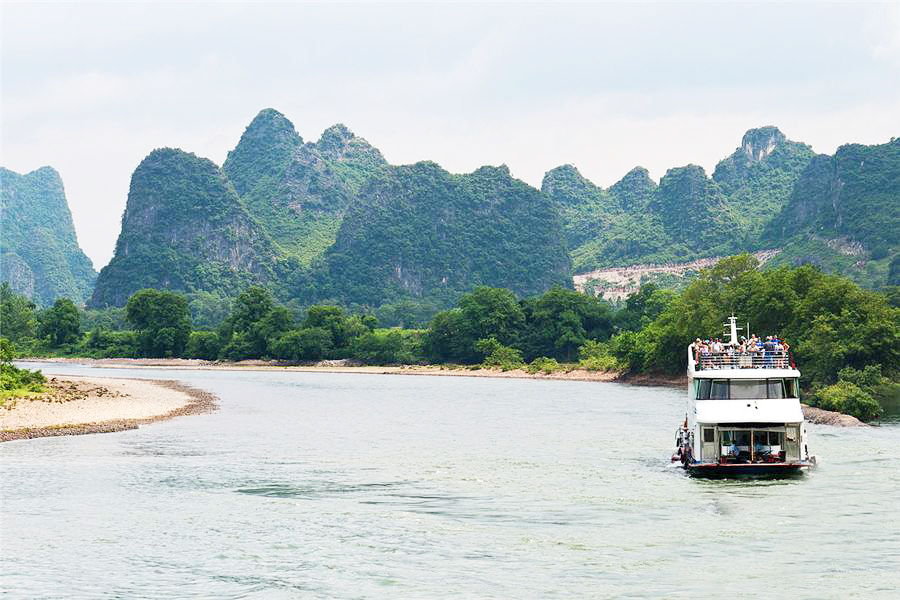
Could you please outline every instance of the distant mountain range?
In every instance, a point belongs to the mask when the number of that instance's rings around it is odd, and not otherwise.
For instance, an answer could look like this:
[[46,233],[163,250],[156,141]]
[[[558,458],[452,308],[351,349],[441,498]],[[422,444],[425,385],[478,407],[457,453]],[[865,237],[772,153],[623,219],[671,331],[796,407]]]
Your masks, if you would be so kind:
[[[619,265],[674,263],[739,252],[783,248],[770,264],[811,262],[875,287],[900,281],[897,234],[900,217],[900,139],[876,146],[844,145],[833,156],[815,155],[809,146],[789,140],[773,126],[748,131],[733,154],[719,162],[711,177],[694,165],[670,169],[658,184],[639,166],[607,190],[593,184],[569,164],[548,171],[539,191],[512,177],[506,167],[483,167],[470,174],[455,175],[428,161],[406,166],[389,165],[378,150],[340,124],[327,129],[317,141],[304,143],[291,122],[276,110],[266,108],[254,118],[221,169],[208,160],[177,149],[153,150],[134,172],[114,258],[101,272],[91,295],[94,273],[77,246],[58,176],[49,167],[23,177],[3,170],[3,278],[44,305],[60,294],[98,306],[121,306],[132,292],[147,286],[225,298],[254,282],[270,287],[282,300],[300,305],[329,301],[359,308],[412,300],[443,308],[477,284],[507,287],[522,295],[539,293],[554,285],[572,286],[572,274]],[[52,172],[57,184],[41,183]]]
[[749,130],[733,154],[719,162],[711,178],[695,165],[670,169],[656,186],[643,168],[636,168],[606,191],[582,177],[571,164],[547,172],[541,190],[555,200],[561,212],[576,274],[616,266],[681,263],[739,252],[782,249],[769,265],[814,263],[825,271],[842,273],[869,287],[900,284],[900,242],[900,138],[875,146],[851,145],[841,146],[834,156],[815,155],[809,146],[788,140],[775,126]]

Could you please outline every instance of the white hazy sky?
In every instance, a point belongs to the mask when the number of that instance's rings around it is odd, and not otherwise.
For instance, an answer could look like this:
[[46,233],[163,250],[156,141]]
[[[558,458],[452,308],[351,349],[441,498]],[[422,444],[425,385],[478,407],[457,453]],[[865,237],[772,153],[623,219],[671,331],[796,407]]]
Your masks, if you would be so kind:
[[711,173],[717,161],[734,151],[746,129],[773,124],[792,139],[809,143],[817,152],[832,153],[841,143],[882,143],[900,134],[900,4],[740,3],[404,4],[161,2],[148,3],[2,2],[0,56],[0,165],[22,174],[48,164],[61,172],[81,245],[98,270],[111,259],[132,171],[153,148],[180,147],[221,164],[251,119],[263,108],[274,107],[286,115],[308,142],[339,121],[380,149],[394,165],[432,159],[453,172],[468,172],[484,164],[508,164],[514,176],[538,187],[546,170],[572,162],[590,179],[606,188],[636,165],[646,166],[657,180],[669,168],[694,162]]

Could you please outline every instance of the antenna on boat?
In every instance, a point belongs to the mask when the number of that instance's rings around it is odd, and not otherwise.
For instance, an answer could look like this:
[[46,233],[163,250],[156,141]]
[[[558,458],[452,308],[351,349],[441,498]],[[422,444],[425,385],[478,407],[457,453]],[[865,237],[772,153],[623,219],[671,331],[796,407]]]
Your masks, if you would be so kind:
[[733,313],[729,318],[729,322],[722,325],[729,328],[725,330],[725,335],[730,337],[728,344],[735,346],[738,344],[737,332],[739,328],[737,327],[736,322],[736,318]]

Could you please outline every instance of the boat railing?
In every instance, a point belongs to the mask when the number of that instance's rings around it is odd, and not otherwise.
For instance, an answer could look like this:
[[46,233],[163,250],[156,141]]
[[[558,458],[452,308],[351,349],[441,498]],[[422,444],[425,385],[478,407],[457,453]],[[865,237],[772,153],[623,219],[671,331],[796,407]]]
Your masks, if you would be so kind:
[[789,351],[763,351],[756,352],[717,352],[703,353],[699,354],[699,360],[695,359],[695,368],[698,371],[711,370],[757,368],[775,368],[780,369],[795,368],[793,357]]

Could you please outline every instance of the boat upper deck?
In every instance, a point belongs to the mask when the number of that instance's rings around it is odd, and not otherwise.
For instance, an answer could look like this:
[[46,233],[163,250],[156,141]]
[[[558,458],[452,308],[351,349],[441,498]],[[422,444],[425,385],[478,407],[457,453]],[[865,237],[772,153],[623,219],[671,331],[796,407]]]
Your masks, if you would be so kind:
[[725,344],[719,338],[703,340],[698,338],[687,347],[689,375],[705,372],[709,374],[715,371],[731,371],[725,377],[744,378],[762,370],[779,370],[783,372],[790,371],[789,376],[799,377],[790,349],[790,345],[778,336],[768,336],[763,339],[754,335],[738,338],[736,317],[732,315],[727,323],[726,338],[730,338]]
[[788,351],[776,351],[742,352],[732,351],[701,353],[697,356],[695,352],[688,351],[692,355],[688,358],[693,364],[695,371],[702,371],[736,369],[795,369],[793,358]]

